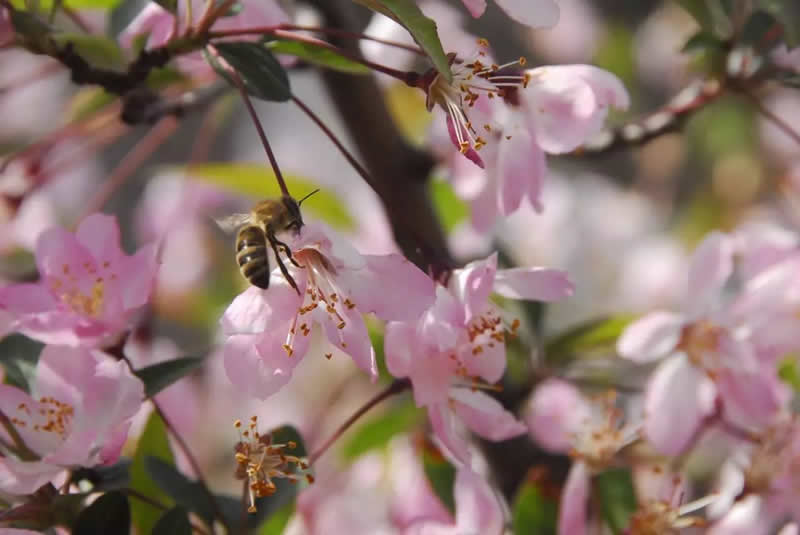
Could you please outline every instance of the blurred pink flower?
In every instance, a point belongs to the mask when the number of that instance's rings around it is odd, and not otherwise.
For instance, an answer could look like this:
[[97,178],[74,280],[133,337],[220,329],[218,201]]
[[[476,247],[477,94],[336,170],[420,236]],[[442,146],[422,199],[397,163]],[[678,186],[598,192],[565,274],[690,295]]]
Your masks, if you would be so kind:
[[[144,398],[144,388],[142,382],[130,372],[126,364],[97,351],[59,346],[45,346],[39,359],[31,395],[14,387],[0,384],[0,408],[9,418],[27,447],[37,458],[5,456],[0,461],[0,489],[11,494],[29,494],[68,468],[112,463],[117,460],[126,438],[131,419],[139,408]],[[6,443],[14,443],[4,432]]]
[[166,45],[174,36],[177,29],[173,15],[156,2],[150,1],[118,36],[119,44],[130,50],[138,37],[146,39],[144,48],[148,50]]
[[[520,23],[535,28],[542,28],[554,26],[558,23],[560,14],[559,7],[555,0],[495,0],[496,4],[510,17]],[[485,11],[487,4],[486,0],[462,0],[468,11],[476,18],[480,17]]]
[[491,440],[503,440],[524,432],[525,427],[491,397],[472,389],[482,380],[491,385],[502,378],[506,366],[505,331],[515,332],[519,323],[516,319],[508,325],[504,322],[501,311],[488,300],[492,291],[509,298],[548,301],[559,300],[572,294],[573,288],[563,271],[540,268],[518,268],[497,271],[495,254],[484,260],[474,262],[452,273],[448,288],[437,286],[435,302],[424,314],[413,321],[391,322],[386,326],[385,347],[388,370],[396,377],[407,377],[411,380],[417,405],[428,407],[430,419],[438,437],[456,457],[466,462],[469,457],[465,441],[456,433],[459,419],[475,432]]
[[75,234],[60,228],[52,228],[39,235],[36,247],[36,261],[41,280],[36,283],[23,283],[0,288],[0,308],[14,317],[13,330],[45,343],[75,346],[97,347],[110,342],[127,328],[134,314],[148,302],[157,267],[155,246],[150,245],[143,247],[133,256],[126,255],[120,247],[120,234],[115,217],[94,213],[82,221]]
[[556,452],[568,452],[573,440],[573,434],[589,416],[589,409],[580,392],[574,386],[567,382],[559,379],[548,379],[537,386],[528,404],[525,414],[525,421],[532,437],[540,446],[549,451]]
[[716,398],[721,400],[724,419],[745,427],[762,426],[768,423],[785,400],[785,394],[772,368],[760,364],[754,346],[734,328],[747,319],[735,321],[727,309],[722,308],[722,291],[733,271],[734,242],[730,237],[718,232],[711,232],[695,251],[689,265],[687,298],[683,314],[659,311],[648,314],[629,326],[618,339],[617,350],[621,356],[643,363],[665,358],[650,378],[645,397],[645,435],[658,450],[667,454],[678,454],[689,444],[703,420],[714,412]]
[[502,533],[504,529],[505,519],[497,497],[485,479],[474,472],[468,467],[460,467],[457,472],[454,487],[454,493],[456,513],[455,523],[446,524],[439,521],[424,520],[411,525],[405,533],[409,535],[446,535],[489,534]]
[[289,381],[292,371],[307,351],[313,326],[318,323],[329,341],[348,355],[374,379],[378,376],[375,356],[362,315],[369,312],[384,320],[410,320],[418,316],[434,301],[433,281],[401,255],[362,255],[321,223],[303,226],[299,236],[288,243],[300,268],[288,263],[288,270],[296,282],[301,295],[297,294],[276,268],[272,273],[270,287],[265,291],[252,286],[233,300],[221,320],[225,336],[225,367],[229,379],[245,393],[264,399],[278,390]]

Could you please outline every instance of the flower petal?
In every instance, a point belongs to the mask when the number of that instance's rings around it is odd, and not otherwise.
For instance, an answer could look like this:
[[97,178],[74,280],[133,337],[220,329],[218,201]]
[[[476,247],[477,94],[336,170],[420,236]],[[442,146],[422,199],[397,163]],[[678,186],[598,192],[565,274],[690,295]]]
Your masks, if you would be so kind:
[[458,471],[455,478],[454,493],[456,508],[456,516],[457,532],[464,533],[476,533],[489,534],[502,533],[504,524],[503,512],[500,507],[496,496],[486,481],[468,467],[461,467]]
[[720,232],[710,232],[696,249],[691,258],[688,275],[687,310],[692,314],[700,314],[706,312],[713,303],[719,296],[723,287],[733,272],[733,258],[734,250],[732,238]]
[[588,467],[581,460],[573,463],[562,491],[558,517],[558,535],[582,535],[586,533],[587,519],[587,513],[590,485],[590,475]]
[[465,464],[470,465],[471,458],[466,441],[457,429],[458,423],[455,415],[447,403],[442,403],[428,406],[428,416],[435,435],[445,448],[457,459]]
[[77,239],[89,252],[100,265],[104,262],[116,263],[124,254],[120,246],[120,233],[116,218],[105,214],[95,213],[82,220],[75,234]]
[[378,372],[375,354],[367,329],[362,316],[356,308],[348,309],[342,308],[341,314],[345,315],[340,324],[331,314],[325,312],[324,307],[318,307],[313,312],[315,320],[322,326],[329,341],[351,357],[358,367],[368,373],[373,381],[377,379]]
[[482,392],[476,392],[466,388],[450,388],[450,398],[455,402],[453,406],[455,412],[472,431],[492,441],[502,441],[524,433],[528,430],[525,425],[514,417],[511,413],[504,409],[499,402]]
[[[272,329],[275,324],[280,323],[295,315],[303,300],[283,277],[272,277],[269,288],[265,291],[252,285],[234,299],[225,311],[221,320],[222,331],[226,334],[256,334]],[[305,290],[306,282],[305,271],[300,271],[301,277],[294,277],[302,294]]]
[[266,333],[262,336],[248,335],[234,335],[226,339],[223,350],[225,372],[231,382],[242,395],[255,397],[259,399],[266,399],[289,382],[294,369],[304,356],[308,348],[308,337],[296,336],[292,356],[288,355],[281,345],[289,327],[288,322],[274,329],[278,332]]
[[525,415],[525,419],[531,435],[538,444],[548,451],[559,452],[567,452],[571,446],[572,438],[582,421],[589,417],[589,409],[586,402],[578,390],[570,383],[557,379],[548,379],[538,385],[528,405]]
[[677,455],[687,446],[704,418],[713,412],[715,389],[714,385],[704,373],[691,365],[684,354],[679,354],[665,360],[656,370],[650,380],[645,396],[645,418],[644,427],[645,435],[657,450],[667,455]]
[[574,286],[569,279],[566,272],[559,270],[536,267],[532,268],[515,268],[498,270],[494,282],[494,291],[502,296],[514,299],[523,299],[537,301],[551,302],[560,300],[574,295]]
[[653,312],[641,318],[628,326],[622,333],[617,342],[617,351],[620,356],[636,362],[651,362],[667,355],[675,349],[680,339],[684,321],[682,316],[667,312]]
[[532,28],[546,28],[554,26],[558,23],[560,12],[558,4],[553,0],[494,0],[513,20]]
[[122,262],[122,273],[118,276],[118,280],[122,285],[122,305],[125,310],[132,310],[143,306],[149,301],[158,266],[157,259],[157,247],[154,243],[141,248],[132,256]]
[[453,272],[450,284],[454,294],[462,301],[466,314],[465,320],[467,321],[481,314],[488,304],[488,298],[492,291],[496,273],[497,255],[494,253],[485,259],[472,262],[463,268]]
[[474,18],[478,18],[483,14],[487,6],[486,0],[462,0],[462,1],[467,9]]

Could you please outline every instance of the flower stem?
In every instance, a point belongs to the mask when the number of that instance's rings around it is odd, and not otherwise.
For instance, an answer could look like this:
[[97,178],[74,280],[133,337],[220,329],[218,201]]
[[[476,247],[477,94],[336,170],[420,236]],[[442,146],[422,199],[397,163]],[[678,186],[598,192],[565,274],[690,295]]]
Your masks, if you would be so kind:
[[348,429],[362,416],[375,406],[384,400],[394,395],[402,392],[410,387],[410,382],[406,379],[395,379],[388,387],[369,400],[352,415],[314,452],[309,457],[309,464],[313,465]]
[[296,96],[292,94],[292,100],[329,138],[351,165],[369,185],[372,181],[367,170],[361,165],[351,152],[347,149],[330,129],[311,109]]
[[759,113],[769,120],[778,128],[799,145],[800,145],[800,133],[791,126],[786,121],[764,105],[760,99],[749,91],[745,90],[742,92],[753,104]]
[[263,147],[266,153],[283,196],[291,197],[275,157],[259,119],[250,99],[246,88],[243,81],[237,72],[225,62],[212,45],[208,45],[209,50],[225,67],[240,93],[245,104],[245,106],[254,124]]

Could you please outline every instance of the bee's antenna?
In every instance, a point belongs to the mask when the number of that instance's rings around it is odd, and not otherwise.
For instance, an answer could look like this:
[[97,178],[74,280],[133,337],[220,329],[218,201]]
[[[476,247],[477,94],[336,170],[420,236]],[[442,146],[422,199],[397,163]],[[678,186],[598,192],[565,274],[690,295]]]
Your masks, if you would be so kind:
[[298,201],[298,206],[299,206],[307,199],[316,193],[320,191],[320,189],[318,188],[308,194]]

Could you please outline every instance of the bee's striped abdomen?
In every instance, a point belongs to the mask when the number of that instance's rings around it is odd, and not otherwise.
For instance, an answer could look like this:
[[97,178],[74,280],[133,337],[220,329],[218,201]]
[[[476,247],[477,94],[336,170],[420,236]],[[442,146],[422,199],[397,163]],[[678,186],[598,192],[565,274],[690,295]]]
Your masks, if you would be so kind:
[[260,288],[265,289],[269,286],[270,273],[266,237],[263,231],[257,226],[250,225],[242,228],[238,233],[236,245],[237,252],[236,259],[243,277],[253,285]]

